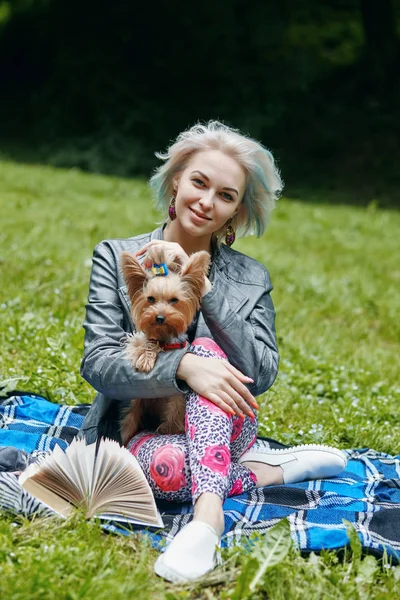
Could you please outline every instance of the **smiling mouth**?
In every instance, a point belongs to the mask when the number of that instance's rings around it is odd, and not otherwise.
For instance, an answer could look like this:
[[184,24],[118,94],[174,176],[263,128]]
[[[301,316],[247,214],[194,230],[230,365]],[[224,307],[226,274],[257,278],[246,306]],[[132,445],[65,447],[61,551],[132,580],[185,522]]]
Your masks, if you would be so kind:
[[194,213],[194,214],[200,218],[204,219],[205,220],[212,220],[212,219],[201,213],[192,208],[189,209]]

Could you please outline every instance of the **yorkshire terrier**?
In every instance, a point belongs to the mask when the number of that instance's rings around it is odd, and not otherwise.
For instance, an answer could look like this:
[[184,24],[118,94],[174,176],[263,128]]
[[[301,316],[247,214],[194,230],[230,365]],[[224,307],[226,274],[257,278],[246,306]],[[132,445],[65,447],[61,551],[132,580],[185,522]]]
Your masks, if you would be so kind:
[[[201,293],[210,263],[210,255],[205,251],[193,253],[184,268],[169,258],[163,249],[154,247],[147,250],[146,261],[151,260],[153,267],[147,271],[130,252],[121,253],[121,265],[132,306],[131,313],[138,332],[129,337],[125,351],[131,361],[133,367],[142,372],[150,372],[153,368],[159,353],[185,347],[187,340],[186,332],[200,306]],[[124,446],[141,429],[155,429],[159,434],[184,433],[185,401],[182,393],[166,398],[142,399],[133,399],[121,423],[121,435]]]

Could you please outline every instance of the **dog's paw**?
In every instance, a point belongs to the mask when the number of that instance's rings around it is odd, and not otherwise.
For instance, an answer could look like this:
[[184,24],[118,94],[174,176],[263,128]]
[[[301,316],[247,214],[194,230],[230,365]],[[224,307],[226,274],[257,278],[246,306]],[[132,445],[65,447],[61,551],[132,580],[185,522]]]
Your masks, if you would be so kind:
[[138,359],[143,351],[143,342],[141,345],[139,340],[134,336],[129,336],[125,349],[125,353],[131,362],[134,367]]
[[129,343],[132,348],[136,348],[139,350],[144,347],[145,347],[148,342],[147,338],[143,332],[135,332],[135,333],[129,336]]
[[139,355],[136,361],[135,365],[136,369],[142,372],[150,372],[154,367],[156,361],[157,355],[152,352],[146,350]]

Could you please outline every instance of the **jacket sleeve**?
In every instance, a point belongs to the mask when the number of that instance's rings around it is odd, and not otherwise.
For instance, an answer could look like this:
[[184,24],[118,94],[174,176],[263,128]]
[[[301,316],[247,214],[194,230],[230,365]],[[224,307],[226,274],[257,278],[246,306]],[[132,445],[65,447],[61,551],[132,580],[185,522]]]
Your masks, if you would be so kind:
[[118,291],[117,265],[115,259],[105,245],[101,243],[95,248],[90,283],[88,301],[86,306],[84,353],[81,365],[81,376],[98,391],[111,398],[124,401],[134,398],[149,398],[170,396],[179,392],[186,392],[188,388],[184,382],[180,382],[181,388],[177,387],[176,372],[180,361],[187,349],[159,353],[155,366],[150,373],[143,373],[136,370],[125,355],[122,341],[128,333],[123,329],[124,313]]
[[230,308],[228,297],[221,288],[217,285],[203,297],[201,310],[206,323],[215,341],[225,352],[231,364],[244,374],[252,378],[255,382],[248,387],[252,394],[256,396],[263,393],[271,387],[277,376],[279,360],[275,328],[275,311],[270,294],[272,287],[267,271],[265,271],[264,287],[258,286],[261,291],[252,311],[246,319]]

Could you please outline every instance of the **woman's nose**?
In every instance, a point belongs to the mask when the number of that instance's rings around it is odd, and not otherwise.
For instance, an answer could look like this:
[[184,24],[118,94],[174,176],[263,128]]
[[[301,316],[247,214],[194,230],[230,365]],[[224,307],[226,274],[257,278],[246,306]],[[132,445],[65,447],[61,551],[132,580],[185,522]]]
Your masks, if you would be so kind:
[[200,205],[208,209],[212,208],[214,204],[214,193],[212,190],[208,190],[204,192],[199,200]]

